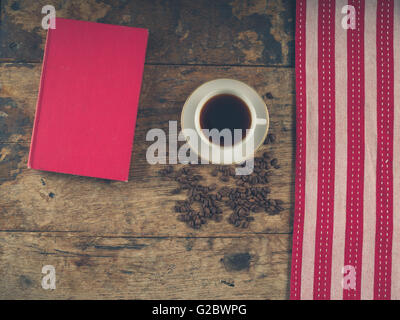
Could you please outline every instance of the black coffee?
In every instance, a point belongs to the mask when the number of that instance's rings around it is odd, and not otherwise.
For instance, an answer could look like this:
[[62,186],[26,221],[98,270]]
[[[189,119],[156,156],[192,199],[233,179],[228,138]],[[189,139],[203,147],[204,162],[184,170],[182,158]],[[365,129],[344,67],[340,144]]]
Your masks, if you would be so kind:
[[[200,125],[201,129],[217,129],[220,133],[223,129],[227,129],[230,131],[232,139],[232,145],[234,142],[234,129],[241,129],[242,132],[241,139],[244,139],[246,135],[246,129],[250,129],[251,125],[251,114],[249,109],[245,102],[237,96],[229,94],[220,94],[209,99],[204,105],[200,113]],[[229,141],[226,142],[222,134],[219,143],[220,146],[230,145]],[[210,141],[213,142],[211,136],[209,136]]]

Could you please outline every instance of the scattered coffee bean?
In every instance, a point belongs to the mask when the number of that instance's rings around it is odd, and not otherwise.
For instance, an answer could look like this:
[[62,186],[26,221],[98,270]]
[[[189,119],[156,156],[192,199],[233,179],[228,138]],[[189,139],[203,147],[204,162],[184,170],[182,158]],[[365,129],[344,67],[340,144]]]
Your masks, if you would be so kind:
[[270,159],[270,154],[268,152],[264,152],[263,154],[263,158],[266,159]]
[[182,189],[180,188],[176,188],[172,190],[171,193],[171,194],[175,195],[176,194],[180,194]]
[[220,180],[224,182],[228,182],[229,181],[229,177],[225,175],[224,175],[220,177]]
[[264,144],[274,143],[276,140],[276,136],[274,134],[270,133],[271,134],[268,134],[264,142]]
[[[179,186],[170,193],[175,194],[180,194],[182,190],[187,190],[187,200],[176,200],[175,210],[178,214],[177,220],[184,222],[190,227],[194,229],[200,229],[202,225],[206,224],[208,219],[220,223],[223,219],[223,213],[222,204],[231,209],[232,212],[227,221],[236,227],[248,228],[250,222],[254,220],[253,213],[257,213],[263,211],[270,215],[275,215],[284,210],[282,201],[278,199],[270,199],[271,189],[266,185],[269,181],[269,177],[272,173],[271,168],[279,169],[278,159],[272,157],[271,152],[264,152],[262,157],[254,157],[254,169],[252,174],[241,176],[235,174],[235,166],[214,166],[210,173],[212,177],[219,177],[218,179],[225,183],[229,183],[231,176],[237,187],[226,186],[219,188],[216,182],[205,186],[199,183],[205,180],[202,175],[196,174],[195,165],[188,165],[178,170],[174,170],[174,167],[169,165],[159,171],[160,176],[177,181]],[[276,138],[272,133],[267,136],[268,142],[274,142]]]
[[249,224],[249,222],[248,221],[244,221],[241,226],[243,227],[241,228],[248,228]]
[[270,135],[269,133],[269,140],[272,144],[273,143],[276,141],[276,136],[275,135],[271,133]]
[[267,92],[265,95],[266,98],[269,99],[273,99],[274,98],[271,92]]

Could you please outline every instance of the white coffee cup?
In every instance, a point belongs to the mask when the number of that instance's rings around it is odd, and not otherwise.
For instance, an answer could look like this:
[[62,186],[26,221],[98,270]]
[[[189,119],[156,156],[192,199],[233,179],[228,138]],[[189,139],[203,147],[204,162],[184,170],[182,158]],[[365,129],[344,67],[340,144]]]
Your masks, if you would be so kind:
[[[182,132],[186,139],[190,147],[201,159],[202,163],[225,164],[242,163],[246,160],[253,157],[255,152],[263,143],[267,135],[269,124],[269,115],[265,103],[255,90],[243,82],[231,79],[217,79],[205,83],[196,89],[189,97],[186,101],[183,108],[181,118],[181,124]],[[233,95],[241,99],[246,105],[250,113],[251,125],[243,139],[229,146],[223,146],[212,143],[204,133],[200,125],[200,117],[202,109],[207,102],[214,97],[223,94]]]

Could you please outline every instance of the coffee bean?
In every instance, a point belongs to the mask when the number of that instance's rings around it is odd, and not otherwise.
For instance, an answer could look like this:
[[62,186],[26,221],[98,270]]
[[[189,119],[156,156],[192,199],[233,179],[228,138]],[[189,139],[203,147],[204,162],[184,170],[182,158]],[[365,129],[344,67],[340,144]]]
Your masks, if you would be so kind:
[[[178,214],[177,219],[186,223],[191,228],[198,229],[210,219],[219,222],[223,220],[223,210],[220,204],[222,200],[226,207],[233,211],[227,220],[236,227],[240,227],[247,228],[250,222],[255,220],[252,214],[263,210],[270,215],[275,215],[284,210],[283,206],[283,201],[276,199],[269,199],[270,189],[266,185],[269,181],[269,177],[272,173],[271,168],[279,168],[279,164],[277,159],[272,157],[271,152],[264,152],[261,157],[254,157],[254,169],[252,174],[242,176],[236,175],[235,166],[214,166],[210,175],[215,177],[219,176],[219,180],[223,182],[228,182],[231,176],[235,181],[236,187],[223,186],[219,189],[217,184],[203,185],[199,182],[206,180],[202,175],[198,174],[195,166],[191,165],[187,165],[178,170],[174,170],[172,166],[166,166],[159,171],[159,176],[174,180],[179,184],[178,187],[171,191],[171,194],[180,194],[182,190],[187,190],[187,199],[176,201],[175,210]],[[270,133],[267,137],[268,142],[274,142],[276,137]],[[199,205],[200,211],[194,210]],[[247,163],[242,163],[243,168]]]
[[242,180],[238,180],[236,183],[237,186],[242,186],[246,183]]
[[238,216],[244,216],[248,215],[248,211],[244,208],[243,207],[238,210],[237,211]]
[[274,143],[276,140],[276,136],[275,135],[271,133],[270,135],[269,133],[269,139],[271,143]]
[[274,98],[272,94],[273,93],[267,92],[265,95],[266,98],[269,99],[273,99]]
[[262,190],[263,193],[269,194],[271,191],[269,187],[263,187]]
[[230,191],[228,187],[222,187],[220,191],[220,193],[224,196],[228,195],[229,191]]
[[276,215],[280,213],[280,210],[276,207],[275,207],[271,210],[270,214],[272,215]]
[[225,182],[229,181],[229,177],[227,176],[221,176],[220,179],[221,181]]
[[270,133],[271,134],[268,134],[264,142],[264,144],[274,143],[276,140],[276,136],[274,134]]
[[275,167],[277,164],[278,166],[278,161],[275,157],[274,159],[272,159],[270,163],[271,163],[271,165]]
[[253,176],[255,177],[252,177],[251,182],[251,184],[257,184],[259,182],[259,178],[257,176]]
[[243,228],[248,228],[249,224],[249,222],[248,221],[244,221],[241,226]]
[[183,189],[179,188],[175,188],[177,189],[174,189],[171,191],[171,195],[172,193],[173,195],[181,193],[181,190]]

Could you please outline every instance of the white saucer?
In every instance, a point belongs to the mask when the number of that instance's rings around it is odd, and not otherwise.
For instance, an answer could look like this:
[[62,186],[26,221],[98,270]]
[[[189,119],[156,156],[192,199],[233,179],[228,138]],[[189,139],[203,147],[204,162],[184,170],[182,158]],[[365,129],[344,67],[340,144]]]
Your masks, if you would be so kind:
[[[246,84],[240,81],[231,79],[217,79],[205,83],[198,87],[189,97],[184,104],[181,116],[181,127],[184,135],[192,151],[196,153],[199,157],[207,162],[217,164],[225,164],[240,163],[254,156],[255,151],[262,145],[267,135],[269,126],[269,115],[267,107],[264,101],[258,93],[252,88]],[[200,109],[203,103],[211,97],[223,93],[233,94],[239,97],[248,105],[251,110],[252,116],[252,128],[250,132],[243,141],[231,147],[218,147],[222,154],[216,158],[212,151],[204,153],[205,148],[217,147],[211,144],[205,136],[199,130],[198,120]],[[189,129],[194,130],[197,141],[193,142],[185,132],[185,129]],[[226,152],[235,152],[235,158],[231,159],[223,155]],[[238,147],[247,152],[237,152]],[[251,144],[249,139],[254,140]]]

